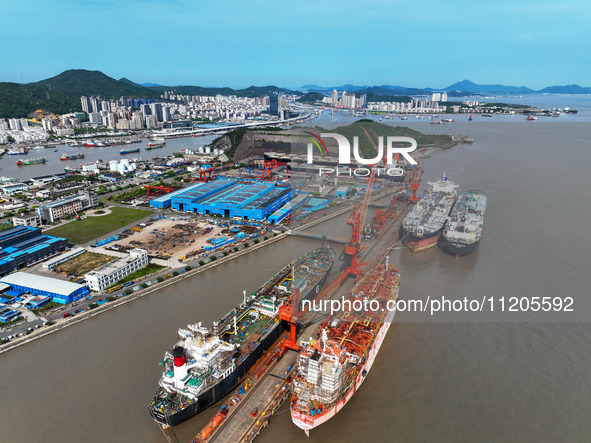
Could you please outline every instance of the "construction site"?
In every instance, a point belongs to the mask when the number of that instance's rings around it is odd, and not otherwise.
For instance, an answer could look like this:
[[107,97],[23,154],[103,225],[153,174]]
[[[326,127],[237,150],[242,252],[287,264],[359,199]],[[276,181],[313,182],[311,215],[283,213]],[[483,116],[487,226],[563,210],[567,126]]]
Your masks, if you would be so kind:
[[237,245],[260,236],[267,232],[266,227],[255,225],[239,225],[217,220],[201,221],[194,218],[182,217],[174,217],[168,218],[162,216],[124,230],[122,233],[101,241],[106,242],[95,247],[98,253],[102,250],[122,252],[128,252],[135,248],[145,249],[150,257],[165,260],[170,260],[174,263],[181,263],[185,261],[209,255],[211,253],[226,250],[230,251]]

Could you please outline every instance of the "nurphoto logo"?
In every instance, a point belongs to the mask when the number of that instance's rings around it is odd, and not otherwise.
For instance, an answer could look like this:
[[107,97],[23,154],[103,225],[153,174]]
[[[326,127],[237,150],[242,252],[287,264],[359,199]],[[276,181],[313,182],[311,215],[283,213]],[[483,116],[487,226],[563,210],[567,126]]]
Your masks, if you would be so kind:
[[[384,146],[384,137],[378,136],[378,143],[377,154],[374,158],[366,159],[361,156],[359,152],[359,141],[357,136],[353,136],[353,155],[357,163],[363,165],[378,165],[385,155],[385,168],[376,168],[376,175],[381,175],[400,176],[404,175],[404,171],[399,167],[389,167],[396,163],[397,154],[405,159],[411,165],[418,164],[410,154],[417,149],[417,141],[411,137],[397,136],[386,136],[386,146]],[[333,138],[337,141],[339,154],[338,159],[340,165],[347,165],[351,164],[351,145],[349,141],[345,136],[335,133],[321,133],[320,137],[313,133],[306,131],[311,137],[306,137],[312,142],[307,144],[307,164],[313,164],[314,150],[314,144],[322,155],[326,155],[328,152],[326,145],[323,139],[327,137]],[[319,169],[319,176],[330,174],[356,176],[369,176],[372,171],[368,168],[359,167],[353,168],[337,168],[323,167]],[[398,146],[403,143],[411,146]]]

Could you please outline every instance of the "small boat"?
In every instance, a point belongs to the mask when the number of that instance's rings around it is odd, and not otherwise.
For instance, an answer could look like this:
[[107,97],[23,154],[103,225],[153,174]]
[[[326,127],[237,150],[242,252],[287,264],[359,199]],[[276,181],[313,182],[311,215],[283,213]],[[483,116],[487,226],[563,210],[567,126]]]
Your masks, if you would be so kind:
[[530,115],[526,118],[526,121],[533,121],[538,120],[538,118],[534,116]]
[[472,114],[471,114],[468,119],[468,121],[472,121],[473,119]]

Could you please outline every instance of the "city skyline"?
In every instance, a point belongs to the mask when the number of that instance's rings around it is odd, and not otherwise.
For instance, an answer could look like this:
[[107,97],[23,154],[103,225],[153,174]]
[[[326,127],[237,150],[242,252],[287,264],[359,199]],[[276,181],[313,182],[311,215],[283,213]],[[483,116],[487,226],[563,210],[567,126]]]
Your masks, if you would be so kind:
[[573,84],[586,85],[591,73],[590,32],[586,23],[587,9],[585,2],[572,0],[558,4],[549,1],[537,2],[534,6],[505,1],[478,5],[463,0],[428,6],[403,2],[372,1],[363,5],[349,1],[327,4],[300,2],[297,7],[257,1],[247,3],[231,2],[211,4],[187,1],[133,0],[122,2],[103,0],[80,2],[66,0],[3,5],[3,14],[0,18],[0,35],[5,43],[0,66],[0,81],[27,83],[54,76],[68,69],[99,70],[115,78],[127,77],[135,82],[171,85],[229,86],[234,88],[271,84],[288,88],[297,88],[310,83],[330,87],[345,84],[443,88],[465,78],[480,84],[502,84],[540,89],[547,86]]

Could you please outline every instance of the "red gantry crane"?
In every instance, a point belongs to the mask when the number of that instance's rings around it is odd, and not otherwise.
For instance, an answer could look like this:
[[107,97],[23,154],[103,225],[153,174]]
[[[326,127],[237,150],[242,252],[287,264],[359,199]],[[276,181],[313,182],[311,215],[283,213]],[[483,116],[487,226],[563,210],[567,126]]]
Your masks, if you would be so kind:
[[415,166],[411,180],[411,187],[413,194],[409,199],[409,203],[413,202],[416,203],[420,200],[419,199],[416,194],[420,186],[420,180],[423,168],[424,158],[426,148],[423,147],[418,165]]

